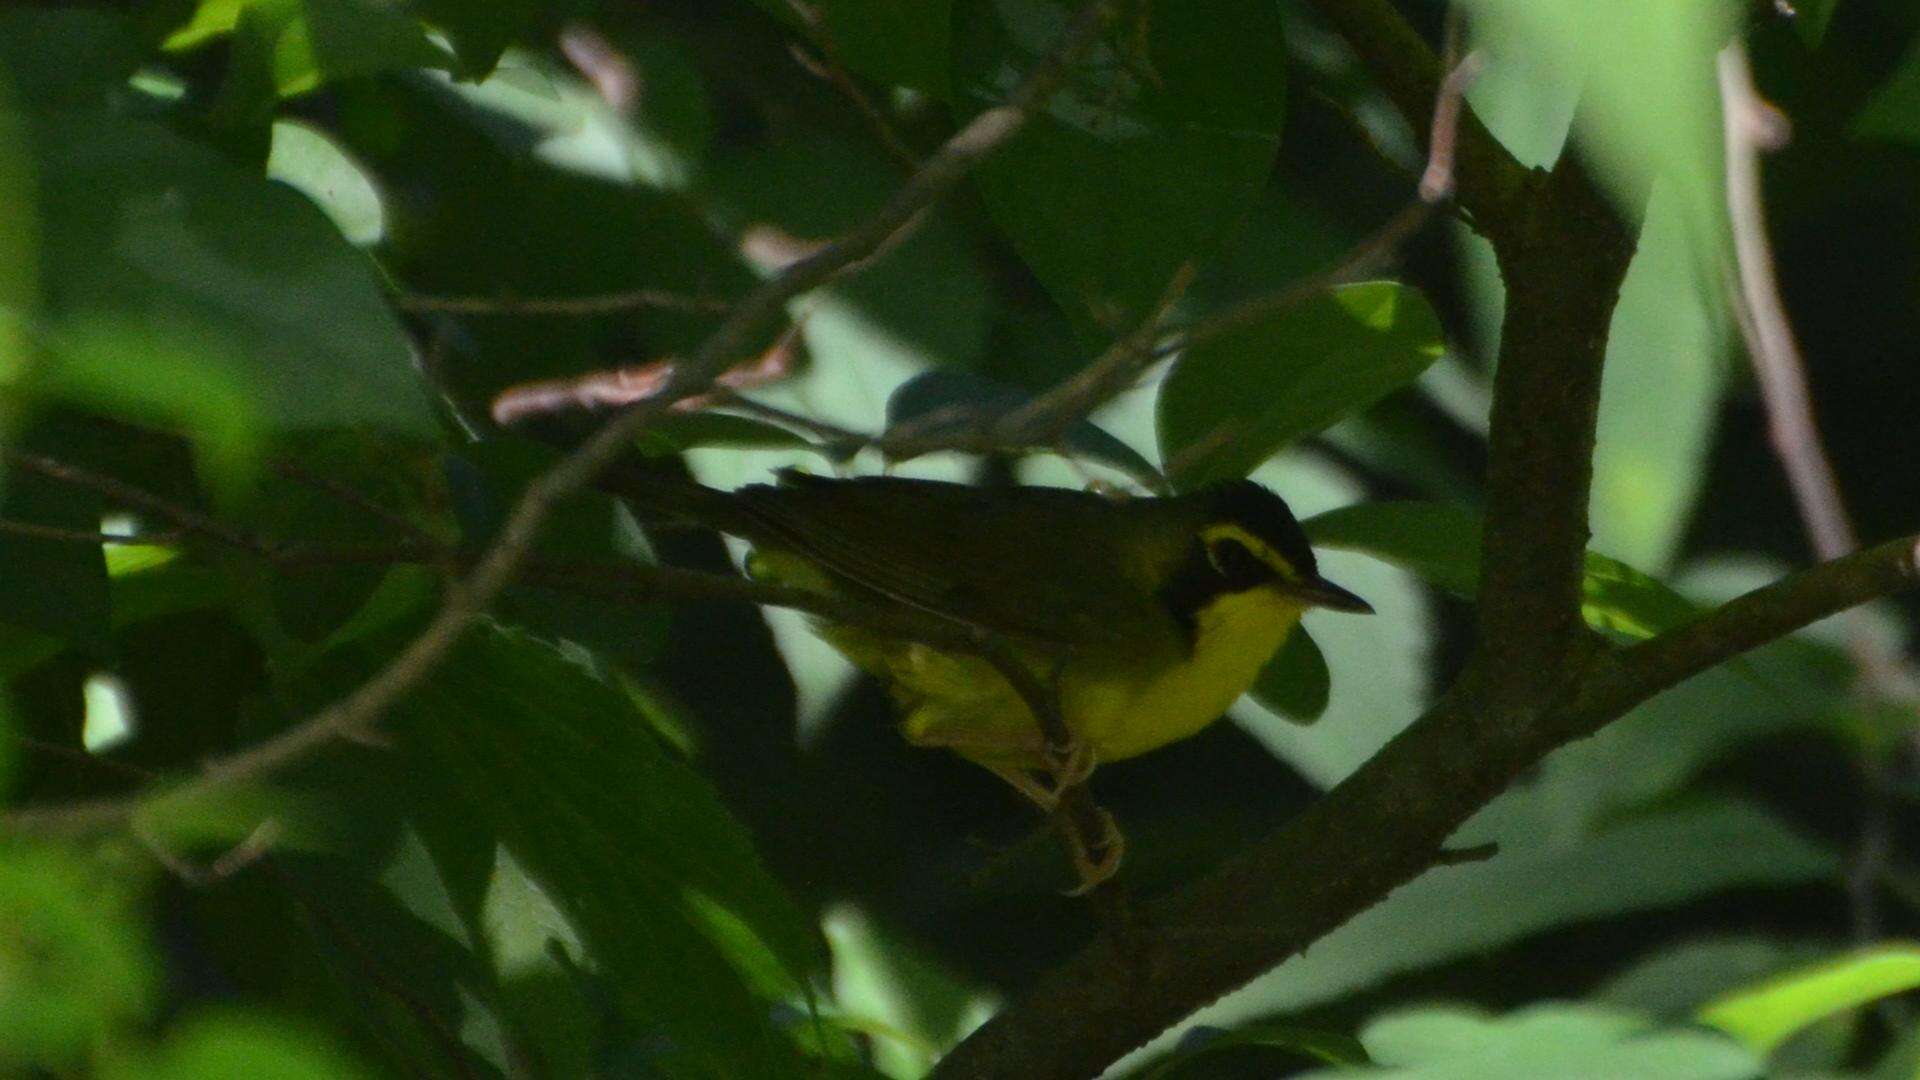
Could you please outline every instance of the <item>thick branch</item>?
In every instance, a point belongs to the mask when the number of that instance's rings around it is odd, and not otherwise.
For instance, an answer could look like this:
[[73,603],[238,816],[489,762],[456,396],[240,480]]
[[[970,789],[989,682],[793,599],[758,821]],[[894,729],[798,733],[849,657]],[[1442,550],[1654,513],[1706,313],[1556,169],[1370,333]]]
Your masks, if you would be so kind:
[[1488,222],[1507,295],[1490,422],[1484,541],[1475,656],[1465,679],[1494,708],[1526,710],[1553,695],[1585,639],[1580,607],[1582,570],[1589,533],[1587,517],[1603,364],[1612,317],[1634,246],[1632,235],[1569,155],[1554,172],[1536,174],[1511,219]]
[[1805,571],[1748,594],[1677,630],[1590,666],[1589,679],[1527,724],[1508,723],[1458,692],[1445,697],[1364,766],[1305,812],[1206,879],[1141,911],[1134,939],[1121,947],[1105,937],[1050,974],[1026,999],[998,1015],[948,1055],[933,1075],[944,1080],[1020,1077],[1053,1080],[1090,1076],[1187,1014],[1299,952],[1417,875],[1449,861],[1442,844],[1457,828],[1545,754],[1614,720],[1634,705],[1714,665],[1852,605],[1911,586],[1918,580],[1914,536]]
[[1604,719],[1617,715],[1681,681],[1814,622],[1909,587],[1919,581],[1920,536],[1908,536],[1824,563],[1742,596],[1688,624],[1615,655],[1598,665],[1584,686],[1578,711]]

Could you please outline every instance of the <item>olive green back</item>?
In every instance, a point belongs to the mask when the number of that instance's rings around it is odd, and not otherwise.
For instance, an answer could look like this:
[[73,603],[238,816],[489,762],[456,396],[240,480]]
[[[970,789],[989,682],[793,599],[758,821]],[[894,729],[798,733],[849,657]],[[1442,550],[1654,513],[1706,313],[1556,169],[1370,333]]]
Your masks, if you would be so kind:
[[745,537],[759,545],[804,556],[845,583],[960,621],[1034,641],[1069,646],[1163,648],[1181,637],[1178,624],[1156,597],[1156,586],[1189,551],[1201,511],[1190,502],[1178,499],[1115,500],[1067,489],[1025,487],[990,489],[947,483],[889,478],[838,480],[784,473],[780,486],[755,485],[735,492],[740,505],[759,525]]

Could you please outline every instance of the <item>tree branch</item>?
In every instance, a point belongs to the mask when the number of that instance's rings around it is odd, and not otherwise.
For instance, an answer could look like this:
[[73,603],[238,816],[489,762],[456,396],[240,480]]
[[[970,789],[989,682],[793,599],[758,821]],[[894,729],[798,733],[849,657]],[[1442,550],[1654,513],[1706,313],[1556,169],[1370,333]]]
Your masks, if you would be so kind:
[[1798,573],[1741,597],[1681,628],[1598,662],[1577,690],[1522,725],[1478,708],[1467,694],[1451,692],[1355,773],[1307,810],[1202,881],[1142,909],[1133,941],[1123,944],[1105,936],[1050,974],[1028,997],[996,1016],[948,1055],[932,1075],[943,1080],[1017,1077],[1050,1080],[1089,1076],[1207,1002],[1289,958],[1424,871],[1454,862],[1443,843],[1464,822],[1550,750],[1592,732],[1637,704],[1697,673],[1848,607],[1916,584],[1915,536]]

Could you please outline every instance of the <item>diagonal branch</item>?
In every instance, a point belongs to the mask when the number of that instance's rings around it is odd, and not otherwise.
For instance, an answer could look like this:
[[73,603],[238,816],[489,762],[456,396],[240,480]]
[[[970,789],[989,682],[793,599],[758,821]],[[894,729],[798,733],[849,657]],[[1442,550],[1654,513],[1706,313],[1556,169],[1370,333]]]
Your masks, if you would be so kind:
[[1913,586],[1919,579],[1920,537],[1910,536],[1868,548],[1816,566],[1746,594],[1681,627],[1612,656],[1597,665],[1584,685],[1576,712],[1607,720],[1693,675],[1817,621]]
[[1807,570],[1741,597],[1681,628],[1596,663],[1573,692],[1519,724],[1457,692],[1445,697],[1348,779],[1300,815],[1208,877],[1141,910],[1130,941],[1105,936],[1047,976],[1026,998],[992,1019],[948,1055],[932,1074],[940,1080],[1020,1078],[1055,1080],[1090,1076],[1194,1010],[1290,957],[1423,872],[1458,861],[1443,843],[1464,822],[1548,752],[1593,731],[1683,679],[1845,608],[1916,584],[1916,537],[1910,537]]

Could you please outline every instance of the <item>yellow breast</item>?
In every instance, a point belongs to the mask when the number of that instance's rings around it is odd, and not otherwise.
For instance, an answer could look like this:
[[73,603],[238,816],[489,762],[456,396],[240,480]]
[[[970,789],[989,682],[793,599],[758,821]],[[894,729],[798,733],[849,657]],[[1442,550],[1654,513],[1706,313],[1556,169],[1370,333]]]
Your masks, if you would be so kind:
[[[1171,649],[1155,656],[1070,656],[1059,675],[1062,714],[1103,763],[1131,757],[1195,734],[1222,715],[1246,691],[1301,618],[1302,605],[1274,591],[1258,588],[1220,596],[1197,614],[1192,652]],[[1039,768],[1047,762],[1042,738],[1028,708],[991,665],[980,659],[883,638],[857,628],[821,623],[818,632],[854,663],[886,682],[901,712],[901,733],[916,744],[947,749],[994,767]],[[775,554],[757,557],[749,568],[757,575],[804,587],[831,588],[825,578],[806,560]],[[1056,657],[1035,654],[1030,662],[1042,679],[1051,678]]]
[[1069,721],[1094,748],[1100,761],[1112,761],[1143,753],[1194,734],[1221,716],[1250,686],[1299,621],[1304,609],[1296,602],[1268,589],[1258,589],[1222,596],[1198,614],[1193,652],[1181,661],[1126,678],[1090,671],[1063,684],[1063,709]]

